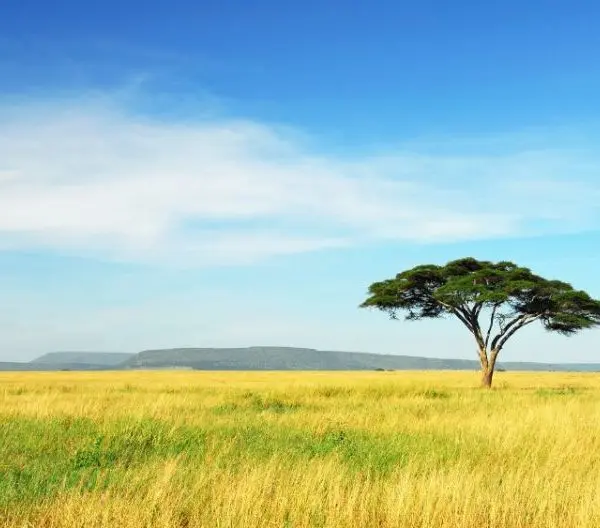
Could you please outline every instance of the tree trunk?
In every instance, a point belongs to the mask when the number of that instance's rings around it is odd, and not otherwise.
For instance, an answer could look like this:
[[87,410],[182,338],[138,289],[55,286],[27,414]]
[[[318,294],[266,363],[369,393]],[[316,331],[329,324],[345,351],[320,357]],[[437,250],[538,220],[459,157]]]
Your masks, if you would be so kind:
[[482,372],[481,385],[484,388],[491,388],[494,371],[494,370],[493,366],[489,366],[486,368],[482,368]]
[[485,347],[479,347],[479,355],[481,366],[481,374],[482,372],[481,385],[484,388],[491,388],[497,358],[500,351],[500,347],[495,348],[490,351],[489,356]]

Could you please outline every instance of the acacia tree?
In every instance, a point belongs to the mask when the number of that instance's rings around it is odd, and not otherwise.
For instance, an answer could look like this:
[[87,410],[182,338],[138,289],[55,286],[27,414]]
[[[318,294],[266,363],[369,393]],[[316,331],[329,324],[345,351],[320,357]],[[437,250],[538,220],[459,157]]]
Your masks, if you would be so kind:
[[421,265],[399,273],[395,278],[373,283],[369,288],[369,297],[359,306],[376,308],[390,315],[391,319],[398,319],[398,312],[406,312],[406,320],[434,319],[450,315],[456,317],[475,338],[482,374],[482,386],[490,388],[498,355],[510,338],[520,329],[537,321],[548,331],[570,336],[581,330],[600,325],[600,302],[585,292],[576,290],[568,283],[543,278],[511,262],[501,262],[495,263],[468,258],[448,262],[445,266]]

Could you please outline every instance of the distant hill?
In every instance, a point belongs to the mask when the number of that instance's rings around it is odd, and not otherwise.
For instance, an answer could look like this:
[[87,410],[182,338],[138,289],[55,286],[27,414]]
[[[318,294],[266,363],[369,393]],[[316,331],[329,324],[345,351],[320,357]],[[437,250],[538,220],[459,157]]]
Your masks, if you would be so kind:
[[39,365],[65,365],[69,364],[92,365],[106,367],[116,366],[135,356],[135,354],[107,352],[53,352],[42,355],[29,363]]
[[23,362],[0,362],[0,371],[56,371],[67,370],[80,371],[103,370],[109,370],[118,369],[118,367],[110,367],[99,365],[80,363],[45,363]]
[[30,363],[14,362],[0,362],[0,371],[16,371],[35,370],[34,366]]
[[[28,363],[0,362],[0,371],[118,370],[186,368],[200,370],[299,370],[348,371],[371,370],[479,370],[479,362],[474,360],[430,358],[402,355],[385,355],[365,353],[330,351],[320,351],[315,349],[286,347],[249,347],[245,348],[185,348],[146,350],[137,354],[90,352],[56,352],[46,354]],[[508,362],[499,364],[497,368],[505,370],[594,372],[600,370],[600,364],[557,364],[526,362]]]
[[313,349],[285,347],[251,347],[247,348],[185,348],[162,350],[149,350],[141,352],[123,364],[122,368],[148,368],[187,367],[202,370],[373,370],[378,368],[389,369],[451,369],[470,370],[478,367],[476,362],[467,360],[451,360],[414,357],[344,352],[320,351]]
[[135,356],[135,354],[104,352],[51,352],[43,355],[29,362],[0,362],[0,371],[53,371],[68,370],[79,371],[102,370],[110,370],[119,369],[119,366],[129,359]]
[[[249,347],[247,348],[186,348],[151,350],[141,352],[125,362],[123,368],[137,368],[156,369],[174,367],[186,367],[201,370],[374,370],[379,369],[392,370],[479,370],[479,361],[473,360],[430,358],[401,355],[386,355],[350,352],[322,351],[304,348],[280,347]],[[509,370],[560,371],[600,371],[600,364],[562,364],[520,363],[499,363],[498,368]]]
[[507,362],[503,363],[498,363],[498,366],[508,371],[546,371],[569,372],[600,372],[600,363],[559,363],[555,364],[551,363],[523,362]]

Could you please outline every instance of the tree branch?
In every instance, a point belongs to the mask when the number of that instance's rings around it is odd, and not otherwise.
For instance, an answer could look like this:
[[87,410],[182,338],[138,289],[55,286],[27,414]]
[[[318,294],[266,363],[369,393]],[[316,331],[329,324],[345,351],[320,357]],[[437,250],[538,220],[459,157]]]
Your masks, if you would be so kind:
[[486,347],[481,328],[479,324],[478,315],[475,310],[469,314],[469,318],[474,330],[474,334],[480,350],[483,349],[487,352],[487,347]]
[[487,333],[486,332],[485,345],[486,349],[487,349],[495,321],[496,314],[498,307],[499,309],[500,304],[494,304],[492,312],[490,319],[490,324]]
[[502,327],[500,333],[496,335],[492,341],[491,345],[491,349],[495,349],[499,341],[508,333],[512,330],[514,326],[520,324],[524,320],[532,316],[530,314],[523,314],[513,319],[506,325]]
[[502,336],[496,344],[492,346],[493,352],[496,356],[510,337],[515,334],[518,330],[527,325],[532,323],[540,317],[540,315],[536,315],[528,314],[528,317],[522,318],[520,322],[514,326]]
[[467,326],[476,339],[478,346],[480,350],[485,350],[485,345],[478,318],[478,304],[474,304],[472,308],[464,305],[456,307],[456,311],[460,314],[459,318],[464,321]]
[[475,334],[475,330],[472,326],[467,317],[457,308],[441,301],[438,301],[442,306],[446,308],[449,312],[456,316],[469,330],[471,333]]
[[469,311],[466,307],[455,307],[441,301],[437,301],[451,313],[457,317],[467,328],[472,334],[474,336],[480,350],[480,354],[483,353],[485,357],[481,357],[482,364],[487,362],[486,348],[481,330],[478,320],[473,311]]
[[489,365],[492,369],[494,369],[498,355],[500,351],[500,349],[495,349],[491,351]]
[[476,317],[479,318],[479,316],[484,306],[484,304],[480,302],[476,303],[475,302],[474,308],[473,310]]

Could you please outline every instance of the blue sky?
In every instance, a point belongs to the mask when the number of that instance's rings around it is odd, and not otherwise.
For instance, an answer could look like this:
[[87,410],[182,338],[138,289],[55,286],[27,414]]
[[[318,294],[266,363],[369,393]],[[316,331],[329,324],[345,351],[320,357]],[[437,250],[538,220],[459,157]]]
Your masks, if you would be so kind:
[[[600,66],[599,6],[594,2],[419,2],[223,2],[101,2],[10,0],[3,4],[0,20],[0,322],[0,359],[28,359],[49,350],[138,350],[151,347],[281,345],[446,357],[475,357],[468,333],[454,322],[392,323],[380,314],[357,310],[369,283],[425,261],[439,263],[463,256],[514,260],[540,273],[566,280],[600,298],[599,264],[600,220]],[[598,330],[568,340],[529,328],[508,345],[503,359],[594,361],[598,358]]]

